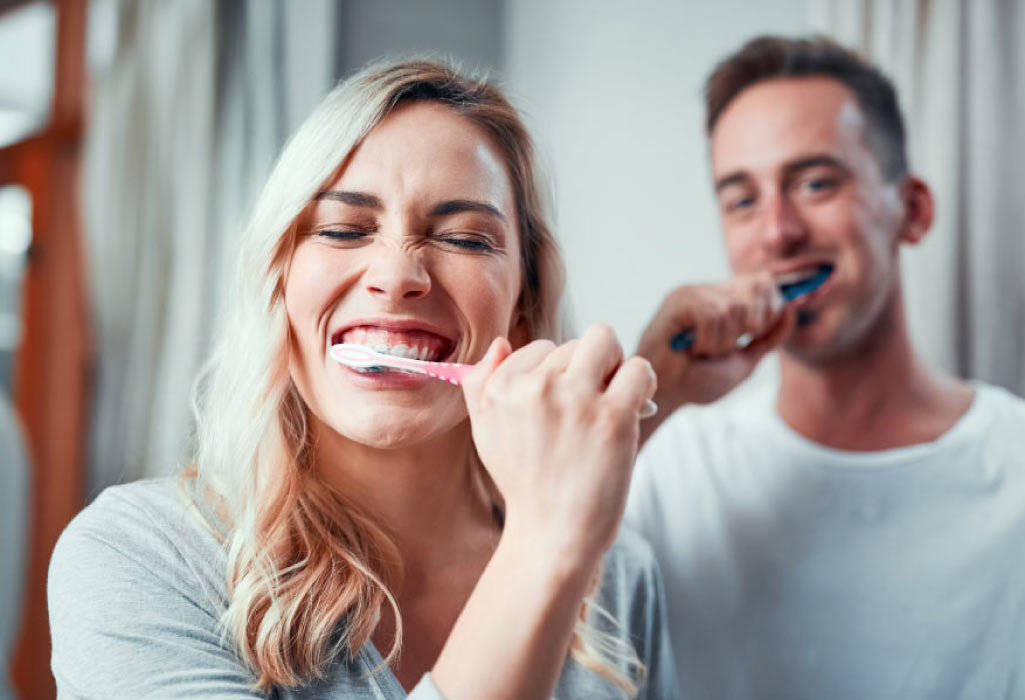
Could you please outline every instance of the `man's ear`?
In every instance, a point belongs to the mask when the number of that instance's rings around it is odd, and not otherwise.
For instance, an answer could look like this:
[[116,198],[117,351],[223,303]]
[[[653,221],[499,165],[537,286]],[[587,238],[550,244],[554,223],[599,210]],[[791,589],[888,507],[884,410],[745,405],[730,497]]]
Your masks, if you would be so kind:
[[931,190],[923,180],[915,176],[909,176],[901,187],[901,197],[904,207],[904,221],[900,234],[900,242],[912,245],[918,244],[925,236],[930,229],[934,220],[935,212],[935,204]]

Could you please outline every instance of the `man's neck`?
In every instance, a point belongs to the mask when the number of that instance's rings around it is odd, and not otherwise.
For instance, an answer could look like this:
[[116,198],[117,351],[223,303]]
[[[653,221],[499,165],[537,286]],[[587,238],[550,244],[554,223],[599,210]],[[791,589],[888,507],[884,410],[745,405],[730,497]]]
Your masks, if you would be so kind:
[[816,442],[833,448],[857,451],[872,451],[902,447],[935,440],[955,424],[971,404],[974,393],[970,386],[958,380],[931,372],[916,355],[910,341],[899,291],[874,328],[866,334],[866,340],[856,350],[822,364],[807,363],[785,352],[781,356],[782,382],[776,408],[784,421],[797,432]]

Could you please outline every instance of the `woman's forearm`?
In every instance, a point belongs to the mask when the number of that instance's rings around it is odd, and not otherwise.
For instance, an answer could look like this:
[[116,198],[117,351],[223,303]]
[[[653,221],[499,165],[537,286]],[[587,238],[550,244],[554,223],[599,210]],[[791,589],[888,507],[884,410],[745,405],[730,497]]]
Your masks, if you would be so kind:
[[448,700],[462,700],[550,698],[567,655],[575,624],[599,561],[577,555],[565,555],[542,537],[511,531],[509,525],[456,623],[432,672],[433,681]]

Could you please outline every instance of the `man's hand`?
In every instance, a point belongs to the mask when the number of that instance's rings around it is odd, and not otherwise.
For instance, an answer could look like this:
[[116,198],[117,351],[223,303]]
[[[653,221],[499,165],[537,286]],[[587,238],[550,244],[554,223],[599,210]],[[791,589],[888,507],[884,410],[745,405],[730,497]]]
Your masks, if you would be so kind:
[[[642,428],[642,444],[662,420],[687,403],[709,403],[727,394],[750,375],[765,354],[781,345],[794,327],[796,313],[786,309],[776,281],[767,273],[737,278],[722,284],[682,286],[670,292],[643,334],[636,354],[649,360],[658,377],[658,389],[654,397],[659,406],[658,421],[646,421]],[[670,349],[670,338],[686,329],[694,329],[696,341],[688,351],[678,352]]]

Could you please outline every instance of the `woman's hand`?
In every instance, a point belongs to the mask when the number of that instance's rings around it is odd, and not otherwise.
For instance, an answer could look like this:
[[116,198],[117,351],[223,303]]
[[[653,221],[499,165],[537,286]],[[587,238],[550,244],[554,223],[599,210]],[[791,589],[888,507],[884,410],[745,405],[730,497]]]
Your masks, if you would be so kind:
[[656,378],[647,360],[635,356],[623,362],[622,350],[610,327],[594,324],[578,339],[557,347],[550,341],[535,341],[512,353],[506,339],[496,339],[474,373],[463,381],[475,445],[482,460],[506,501],[506,530],[534,538],[554,556],[569,564],[594,565],[612,542],[621,519],[638,444],[640,407],[656,390]]
[[456,700],[486,697],[551,697],[569,648],[575,624],[601,558],[612,542],[621,519],[637,447],[640,407],[655,391],[655,376],[647,361],[636,357],[623,362],[621,349],[609,327],[593,326],[579,339],[558,347],[548,341],[535,341],[513,353],[507,340],[497,338],[475,371],[462,380],[477,451],[505,500],[505,524],[499,544],[455,624],[431,673],[444,696]]

